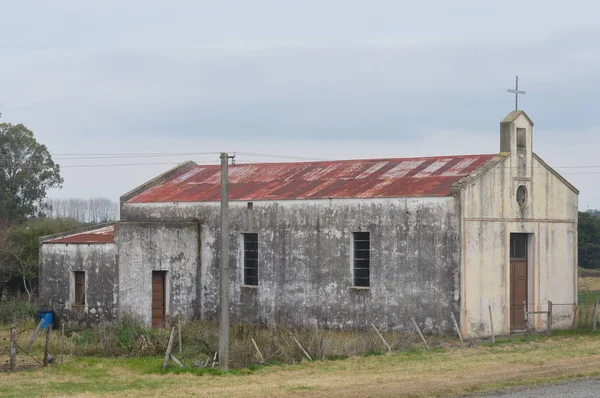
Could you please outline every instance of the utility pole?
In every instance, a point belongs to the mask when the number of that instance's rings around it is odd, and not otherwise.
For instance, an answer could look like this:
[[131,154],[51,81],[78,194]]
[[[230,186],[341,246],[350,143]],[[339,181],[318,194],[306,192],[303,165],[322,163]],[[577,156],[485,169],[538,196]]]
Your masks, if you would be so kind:
[[227,371],[229,362],[229,299],[228,295],[229,291],[229,230],[228,185],[228,167],[229,157],[228,153],[224,152],[220,154],[221,162],[221,229],[220,284],[220,309],[219,332],[219,352],[218,357],[219,369],[223,371]]

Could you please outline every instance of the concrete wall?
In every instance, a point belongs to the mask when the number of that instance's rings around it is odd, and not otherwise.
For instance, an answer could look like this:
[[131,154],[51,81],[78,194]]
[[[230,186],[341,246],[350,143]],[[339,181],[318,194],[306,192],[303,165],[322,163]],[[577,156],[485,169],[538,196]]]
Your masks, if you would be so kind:
[[[41,245],[40,262],[40,306],[52,308],[61,320],[88,324],[109,323],[117,320],[117,304],[118,272],[116,264],[114,244],[77,244],[47,243]],[[81,310],[76,310],[71,307],[74,301],[74,271],[85,271],[85,307]]]
[[[265,324],[273,322],[310,327],[314,326],[351,329],[369,327],[371,323],[395,330],[411,328],[410,317],[414,316],[429,332],[451,331],[450,312],[459,313],[459,226],[457,206],[454,197],[436,198],[254,202],[253,209],[248,209],[246,202],[231,202],[230,255],[230,300],[233,320]],[[201,226],[201,313],[203,317],[216,318],[218,313],[219,267],[219,203],[156,203],[152,204],[123,204],[122,216],[123,220],[148,222],[166,220],[176,222],[197,220]],[[118,236],[121,270],[121,309],[149,300],[149,282],[140,283],[140,276],[147,278],[150,263],[157,264],[156,260],[143,259],[144,253],[155,251],[154,245],[173,248],[162,263],[169,263],[169,259],[182,253],[193,268],[195,251],[191,237],[185,237],[187,243],[163,242],[166,237],[157,232],[141,232],[137,228],[150,228],[141,223],[128,228],[127,238],[120,223]],[[371,231],[371,289],[352,289],[351,237],[353,231]],[[243,232],[259,233],[259,287],[242,287],[241,241]]]
[[[510,233],[529,233],[529,251],[528,294],[529,310],[547,310],[547,300],[563,304],[577,302],[577,193],[533,154],[529,146],[522,154],[514,147],[515,152],[501,154],[503,159],[481,176],[464,182],[460,195],[462,219],[461,283],[464,287],[462,292],[461,325],[463,334],[474,336],[486,336],[490,334],[488,305],[492,306],[495,333],[510,333]],[[566,328],[570,326],[574,315],[572,306],[555,306],[554,311],[554,328]],[[527,144],[532,144],[532,127],[526,117],[520,115],[513,123],[503,126],[505,140],[514,139],[509,133],[518,127],[527,129]],[[516,201],[516,192],[519,185],[524,185],[528,192],[527,202],[522,208]],[[546,315],[532,315],[529,319],[530,324],[540,329],[546,329]]]
[[119,314],[131,313],[138,315],[147,325],[151,325],[152,271],[166,271],[166,314],[172,316],[182,315],[186,318],[200,317],[199,287],[200,283],[198,223],[136,222],[120,222],[115,227],[115,241],[118,247],[119,271]]

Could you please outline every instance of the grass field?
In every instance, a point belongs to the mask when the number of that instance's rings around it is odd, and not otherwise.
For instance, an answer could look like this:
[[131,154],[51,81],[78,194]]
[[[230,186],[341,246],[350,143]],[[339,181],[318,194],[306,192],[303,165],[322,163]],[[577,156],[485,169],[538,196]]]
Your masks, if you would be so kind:
[[[466,348],[448,344],[431,352],[416,348],[387,355],[354,356],[344,360],[326,360],[289,365],[250,366],[222,374],[215,369],[175,368],[161,369],[162,357],[126,358],[75,357],[67,356],[64,364],[41,368],[31,359],[20,353],[19,366],[26,369],[15,374],[0,371],[0,397],[62,396],[67,395],[85,396],[134,397],[144,396],[169,397],[192,395],[233,397],[238,396],[343,396],[348,397],[371,396],[443,396],[580,377],[600,375],[600,333],[580,331],[558,331],[551,337],[532,335],[498,339],[495,345],[484,342]],[[589,312],[600,293],[600,274],[586,273],[579,279],[581,312]],[[0,329],[0,353],[7,344],[8,328],[4,327]],[[32,354],[41,361],[43,337],[34,344]],[[19,341],[26,341],[28,336],[22,335]]]
[[579,289],[578,300],[579,307],[578,320],[578,324],[580,328],[590,328],[592,324],[593,314],[593,310],[596,300],[600,300],[600,274],[599,270],[586,270],[580,269],[580,276],[578,282]]
[[59,396],[66,395],[127,397],[140,396],[173,397],[190,395],[221,396],[409,396],[433,396],[454,394],[600,374],[600,335],[591,334],[577,335],[565,334],[548,338],[533,336],[499,340],[496,345],[486,344],[475,347],[450,349],[427,352],[422,350],[379,356],[353,357],[344,360],[307,362],[295,365],[278,365],[246,368],[222,374],[212,369],[179,370],[171,368],[165,372],[161,371],[162,358],[67,358],[65,364],[15,373],[0,373],[0,396],[7,397]]

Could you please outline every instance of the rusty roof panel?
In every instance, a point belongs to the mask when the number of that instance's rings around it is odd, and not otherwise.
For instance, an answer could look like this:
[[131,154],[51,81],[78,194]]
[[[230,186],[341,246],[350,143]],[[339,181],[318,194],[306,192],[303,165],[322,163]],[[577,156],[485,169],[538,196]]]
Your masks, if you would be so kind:
[[98,229],[81,232],[46,241],[44,243],[114,243],[114,225],[110,225]]
[[[230,200],[275,200],[349,198],[424,197],[449,195],[452,184],[492,159],[495,155],[477,155],[449,156],[412,158],[285,163],[239,164],[230,166],[229,172],[230,184]],[[220,200],[220,166],[212,165],[198,165],[197,167],[163,182],[126,201],[130,203],[163,202],[200,202]]]

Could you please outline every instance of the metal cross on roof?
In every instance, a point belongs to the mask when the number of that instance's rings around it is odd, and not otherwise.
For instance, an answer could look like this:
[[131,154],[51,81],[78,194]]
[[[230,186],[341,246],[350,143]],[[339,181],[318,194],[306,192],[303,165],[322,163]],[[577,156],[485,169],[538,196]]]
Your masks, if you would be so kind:
[[518,88],[518,76],[517,74],[516,79],[515,89],[508,89],[507,91],[510,93],[514,93],[515,95],[515,110],[518,110],[518,95],[520,94],[524,95],[527,93],[524,91],[520,91]]

